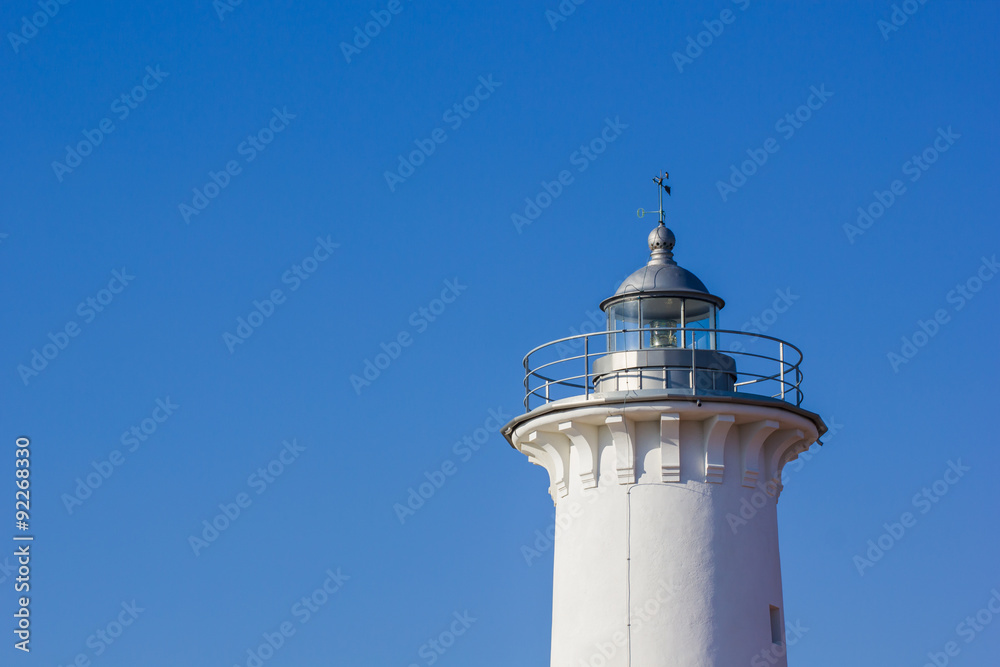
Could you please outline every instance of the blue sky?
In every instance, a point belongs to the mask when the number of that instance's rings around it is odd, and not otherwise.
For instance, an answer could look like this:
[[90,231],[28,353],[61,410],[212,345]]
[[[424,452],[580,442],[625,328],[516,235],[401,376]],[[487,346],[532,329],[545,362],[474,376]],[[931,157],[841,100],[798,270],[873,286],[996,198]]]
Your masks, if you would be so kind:
[[[601,3],[516,2],[455,7],[431,2],[45,2],[15,0],[1,9],[4,152],[0,252],[7,318],[2,330],[2,432],[12,481],[15,437],[28,434],[32,444],[32,653],[17,652],[7,632],[2,664],[61,665],[246,665],[268,633],[279,647],[267,665],[548,665],[552,552],[528,565],[520,549],[553,522],[546,476],[488,429],[521,409],[521,358],[531,347],[578,331],[622,278],[644,262],[651,219],[636,220],[635,209],[657,206],[651,176],[669,168],[674,195],[666,202],[678,260],[728,302],[719,323],[734,330],[766,313],[780,292],[795,298],[766,331],[805,350],[805,406],[842,428],[791,474],[779,508],[786,617],[809,629],[789,651],[795,665],[921,665],[954,640],[953,664],[984,665],[1000,653],[1000,618],[969,637],[958,628],[1000,588],[995,521],[997,327],[1000,279],[991,280],[1000,234],[997,230],[998,6],[989,2],[942,3],[890,3]],[[906,511],[917,520],[879,561],[860,573],[855,561]],[[400,519],[392,507],[440,472],[446,480],[414,515]],[[916,498],[958,461],[969,470],[934,503]],[[0,607],[15,610],[13,578],[0,570]],[[453,626],[463,633],[443,652],[426,643]],[[227,527],[203,545],[191,542],[214,520]],[[111,643],[97,635],[121,618],[131,622]],[[558,195],[537,212],[528,210],[547,186]],[[386,348],[395,357],[356,381]],[[76,489],[92,473],[102,478],[97,489]],[[580,151],[603,135],[603,153]]]

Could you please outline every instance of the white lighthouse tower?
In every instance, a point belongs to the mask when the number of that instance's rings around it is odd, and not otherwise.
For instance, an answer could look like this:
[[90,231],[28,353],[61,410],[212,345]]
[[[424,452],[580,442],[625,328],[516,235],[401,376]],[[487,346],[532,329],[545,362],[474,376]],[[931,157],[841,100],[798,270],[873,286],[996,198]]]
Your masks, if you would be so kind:
[[801,354],[797,347],[772,337],[722,329],[717,318],[725,302],[673,259],[674,235],[664,224],[661,191],[660,223],[648,236],[650,259],[600,305],[607,316],[607,331],[559,339],[531,351],[525,358],[525,412],[503,428],[510,445],[547,470],[556,511],[551,667],[738,667],[759,664],[787,666],[776,510],[782,467],[827,431],[820,416],[801,408]]

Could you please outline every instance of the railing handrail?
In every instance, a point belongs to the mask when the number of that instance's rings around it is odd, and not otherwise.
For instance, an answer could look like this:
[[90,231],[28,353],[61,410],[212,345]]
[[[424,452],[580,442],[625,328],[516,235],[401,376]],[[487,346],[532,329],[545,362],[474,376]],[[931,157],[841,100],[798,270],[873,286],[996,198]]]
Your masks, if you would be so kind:
[[[760,360],[777,364],[777,371],[769,375],[759,373],[756,368],[740,370],[735,367],[730,371],[724,368],[710,369],[719,372],[729,372],[734,376],[733,393],[739,393],[739,387],[772,381],[779,392],[770,396],[800,405],[803,399],[801,387],[803,376],[801,368],[804,358],[802,351],[793,344],[773,336],[736,330],[689,327],[648,327],[592,332],[568,336],[539,345],[523,357],[525,396],[525,409],[530,411],[530,400],[533,395],[546,403],[559,399],[550,397],[550,387],[561,387],[582,390],[588,397],[593,390],[590,385],[595,375],[592,369],[593,359],[615,353],[654,350],[691,351],[692,395],[699,395],[695,375],[697,371],[696,356],[699,352],[715,352],[721,354]],[[720,334],[739,338],[762,339],[778,346],[775,356],[744,350],[728,350],[718,344]],[[531,367],[532,356],[558,345],[583,340],[583,353],[545,361],[535,368]],[[681,347],[666,347],[643,345],[644,334],[650,332],[681,332]],[[638,346],[623,350],[606,349],[612,346],[609,337],[622,334],[640,334]],[[570,364],[584,360],[584,372],[563,377],[548,377],[559,374],[546,370],[561,365]],[[696,347],[695,336],[709,336],[713,347]],[[596,340],[602,338],[605,344],[601,350],[594,352],[590,344],[592,338]],[[688,345],[687,332],[691,332],[691,343]],[[539,385],[532,388],[534,377]],[[786,397],[790,392],[795,398]],[[768,394],[752,394],[764,397]],[[748,380],[737,382],[741,377]]]
[[[652,327],[650,328],[636,328],[607,331],[593,332],[565,337],[538,346],[527,353],[522,361],[526,364],[530,356],[540,350],[569,340],[615,335],[619,334],[658,331],[678,331],[700,333],[717,333],[733,334],[753,338],[760,338],[783,344],[796,351],[799,356],[799,364],[803,359],[803,352],[793,344],[778,338],[764,334],[744,332],[744,331],[721,329],[712,329],[685,327]],[[690,349],[688,348],[641,348],[645,349]],[[725,350],[714,349],[713,351],[726,353]],[[697,348],[704,350],[708,348]]]

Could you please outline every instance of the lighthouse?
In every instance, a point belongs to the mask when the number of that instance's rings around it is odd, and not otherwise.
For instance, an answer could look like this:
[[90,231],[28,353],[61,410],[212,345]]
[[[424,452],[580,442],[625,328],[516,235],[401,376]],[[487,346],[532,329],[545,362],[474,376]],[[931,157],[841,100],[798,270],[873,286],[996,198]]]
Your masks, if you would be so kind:
[[719,317],[726,303],[674,260],[675,234],[665,225],[662,202],[665,175],[660,177],[660,222],[648,235],[649,259],[599,305],[606,316],[607,330],[560,339],[535,348],[524,357],[524,412],[502,429],[511,446],[547,472],[555,513],[551,667],[736,667],[754,664],[787,666],[776,507],[781,491],[781,468],[823,435],[827,427],[818,415],[803,408],[802,354],[796,346],[773,337],[724,328]]

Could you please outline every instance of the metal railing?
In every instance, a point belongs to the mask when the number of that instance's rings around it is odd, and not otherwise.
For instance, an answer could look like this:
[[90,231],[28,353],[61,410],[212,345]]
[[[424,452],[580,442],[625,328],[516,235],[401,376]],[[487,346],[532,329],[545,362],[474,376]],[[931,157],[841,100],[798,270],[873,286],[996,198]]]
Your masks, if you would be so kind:
[[[686,385],[661,388],[665,394],[718,395],[722,393],[779,399],[800,406],[803,399],[801,363],[803,358],[801,350],[792,344],[770,336],[723,329],[646,328],[599,332],[565,337],[537,347],[524,356],[525,411],[529,411],[553,401],[580,396],[588,397],[602,393],[596,386],[609,371],[595,373],[594,362],[610,354],[656,350],[690,351],[690,365],[685,363]],[[732,380],[732,391],[721,391],[700,386],[706,372],[729,375]],[[736,363],[726,367],[699,365],[698,355],[713,352]],[[675,373],[681,368],[675,364],[660,367],[648,364],[620,369],[616,372],[663,370],[665,379],[667,370]],[[680,344],[672,347],[650,345],[650,334],[662,335],[670,332]]]

